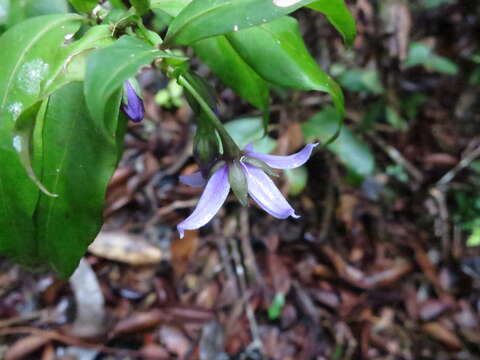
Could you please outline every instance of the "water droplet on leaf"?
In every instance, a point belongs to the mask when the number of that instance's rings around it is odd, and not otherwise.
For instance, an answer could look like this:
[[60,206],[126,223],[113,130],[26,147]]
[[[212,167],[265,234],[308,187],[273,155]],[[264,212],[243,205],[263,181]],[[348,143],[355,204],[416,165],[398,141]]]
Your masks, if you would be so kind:
[[21,69],[18,76],[17,81],[19,88],[26,93],[31,95],[38,94],[40,90],[41,81],[45,78],[49,70],[49,65],[40,59],[36,59],[24,64]]

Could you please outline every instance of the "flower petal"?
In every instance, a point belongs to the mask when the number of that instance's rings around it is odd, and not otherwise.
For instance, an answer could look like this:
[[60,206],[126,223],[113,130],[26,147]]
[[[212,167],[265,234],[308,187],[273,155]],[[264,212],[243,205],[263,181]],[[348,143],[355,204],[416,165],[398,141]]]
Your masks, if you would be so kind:
[[201,187],[205,186],[207,182],[200,171],[187,175],[180,175],[178,180],[182,183],[191,187]]
[[291,169],[296,168],[304,164],[310,157],[313,150],[319,143],[315,143],[306,145],[302,150],[294,154],[287,156],[283,156],[263,154],[254,152],[249,152],[245,155],[259,159],[263,161],[272,168],[277,169]]
[[250,143],[246,145],[243,149],[244,151],[249,152],[253,152],[254,148],[252,143]]
[[183,238],[185,230],[190,230],[197,229],[206,224],[213,218],[227,198],[230,188],[228,180],[228,168],[225,164],[213,174],[209,180],[201,197],[195,209],[189,217],[176,226],[181,238]]
[[284,197],[270,178],[260,169],[247,164],[242,164],[247,178],[248,188],[248,192],[261,208],[276,218],[284,219],[290,216],[297,218],[299,217]]

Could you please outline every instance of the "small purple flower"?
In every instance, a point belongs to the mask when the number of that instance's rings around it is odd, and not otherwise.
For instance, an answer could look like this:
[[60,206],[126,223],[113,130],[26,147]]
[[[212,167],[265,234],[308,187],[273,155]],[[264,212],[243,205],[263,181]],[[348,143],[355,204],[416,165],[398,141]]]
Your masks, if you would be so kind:
[[122,104],[122,109],[129,118],[134,122],[140,122],[144,117],[144,106],[143,101],[138,95],[133,87],[129,81],[124,81],[124,104]]
[[[258,160],[271,168],[278,169],[292,169],[303,165],[309,158],[313,150],[318,144],[307,144],[300,152],[287,156],[270,155],[253,152],[251,147],[247,146],[240,161],[242,169],[247,181],[248,193],[263,210],[276,218],[283,219],[290,217],[295,218],[299,217],[267,174],[259,167],[251,164],[256,162],[248,159]],[[229,164],[225,163],[216,169],[207,181],[200,172],[190,175],[180,176],[180,182],[193,187],[206,187],[195,209],[191,215],[176,226],[182,239],[186,230],[198,229],[208,223],[215,215],[225,201],[230,191],[229,174]]]

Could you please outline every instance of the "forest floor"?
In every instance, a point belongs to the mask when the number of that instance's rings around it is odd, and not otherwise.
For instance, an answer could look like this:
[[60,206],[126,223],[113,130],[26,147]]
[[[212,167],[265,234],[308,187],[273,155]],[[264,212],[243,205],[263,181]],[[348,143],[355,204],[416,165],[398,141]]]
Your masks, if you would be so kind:
[[[129,127],[124,157],[110,185],[105,213],[106,225],[71,281],[60,281],[52,274],[33,274],[2,260],[0,266],[0,359],[192,359],[209,360],[232,359],[318,360],[365,359],[480,359],[480,55],[480,2],[463,0],[358,0],[349,2],[359,25],[355,45],[349,49],[320,15],[305,11],[297,13],[307,44],[322,67],[329,70],[345,89],[347,109],[346,125],[368,150],[376,164],[374,173],[361,179],[351,172],[363,158],[339,158],[327,149],[318,150],[308,163],[306,188],[289,199],[302,218],[277,221],[254,206],[243,208],[232,197],[210,224],[179,239],[174,226],[190,213],[202,191],[179,184],[177,176],[196,170],[191,154],[192,138],[191,112],[185,104],[168,108],[157,106],[154,95],[166,84],[157,74],[147,70],[139,79],[145,91],[147,119]],[[303,145],[302,124],[329,103],[323,94],[274,91],[270,136],[277,141],[276,154],[292,153]],[[219,111],[225,120],[259,115],[212,78],[219,92]],[[292,184],[284,179],[279,182],[284,193],[292,192]],[[198,64],[198,73],[208,76],[208,69]]]

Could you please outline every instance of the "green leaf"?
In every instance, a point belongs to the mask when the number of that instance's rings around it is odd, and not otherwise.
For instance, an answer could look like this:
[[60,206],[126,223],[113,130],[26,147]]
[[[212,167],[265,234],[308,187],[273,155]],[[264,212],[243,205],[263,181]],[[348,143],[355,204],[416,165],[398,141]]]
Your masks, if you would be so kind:
[[[166,57],[173,56],[147,44],[139,39],[129,36],[124,36],[113,44],[107,47],[94,51],[88,59],[85,80],[85,94],[87,106],[93,118],[102,123],[104,116],[107,116],[106,110],[107,104],[112,96],[118,89],[123,88],[123,83],[129,78],[135,76],[139,68],[150,63],[158,57]],[[103,131],[111,134],[116,130],[113,128],[104,128]]]
[[289,185],[289,194],[293,196],[299,195],[305,188],[307,184],[308,180],[308,172],[305,166],[302,166],[297,168],[284,170],[284,172],[287,177]]
[[[351,130],[345,127],[335,142],[332,143],[327,147],[338,156],[342,163],[358,175],[364,177],[372,174],[375,167],[375,161],[372,152],[366,144],[355,136]],[[305,137],[308,142],[318,139],[322,142],[326,141],[335,133],[338,122],[340,119],[338,112],[332,107],[328,107],[311,118],[302,126],[302,130]]]
[[408,124],[404,118],[402,118],[402,117],[396,109],[390,106],[386,106],[386,121],[396,129],[402,131],[407,131],[408,129]]
[[112,6],[114,9],[118,9],[127,10],[127,8],[123,2],[121,1],[123,0],[109,0],[109,2]]
[[131,5],[133,6],[139,15],[142,15],[146,13],[150,8],[150,0],[130,0]]
[[[43,98],[47,96],[64,85],[74,80],[83,81],[86,55],[90,49],[107,44],[111,39],[111,35],[108,26],[99,25],[91,29],[78,41],[62,49],[57,56],[56,61],[51,63],[53,69],[56,69],[48,81],[46,86],[39,98]],[[35,147],[32,141],[35,128],[38,128],[36,124],[37,117],[35,115],[40,105],[40,101],[24,111],[29,113],[25,116],[21,115],[15,123],[15,127],[13,135],[16,150],[20,156],[20,160],[30,178],[38,187],[43,193],[49,196],[57,196],[46,189],[38,178],[32,165],[32,151]]]
[[349,10],[344,1],[345,0],[318,0],[311,4],[307,6],[322,13],[326,16],[329,21],[340,33],[343,37],[347,44],[352,45],[354,40],[356,36],[356,27],[355,20]]
[[170,17],[175,18],[187,5],[191,3],[191,0],[151,0],[151,6],[152,10],[160,10],[169,15]]
[[27,0],[26,5],[26,17],[32,17],[44,15],[55,14],[65,14],[69,12],[69,9],[67,0]]
[[342,92],[337,83],[320,68],[309,53],[301,37],[297,21],[290,17],[282,17],[269,23],[228,34],[227,37],[235,49],[240,55],[262,78],[276,85],[301,90],[315,90],[329,93],[339,113],[343,116],[344,110],[344,100]]
[[96,6],[98,5],[98,1],[96,0],[69,0],[70,4],[74,7],[77,12],[84,13],[91,13]]
[[261,118],[244,118],[242,119],[234,120],[225,124],[225,128],[232,137],[237,145],[242,149],[249,144],[253,144],[254,150],[261,153],[270,153],[276,146],[276,141],[268,136],[264,136],[263,126]]
[[[65,278],[71,275],[88,246],[100,230],[102,223],[102,214],[107,185],[116,167],[119,156],[118,151],[118,143],[121,139],[116,133],[108,136],[100,131],[97,121],[91,118],[85,103],[82,83],[76,82],[67,85],[51,96],[47,109],[43,133],[43,168],[42,183],[53,192],[59,195],[56,199],[41,194],[35,216],[35,222],[37,230],[36,239],[40,258]],[[127,120],[122,117],[118,120],[121,92],[117,91],[106,106],[106,119],[120,134]]]
[[0,26],[4,25],[7,23],[9,12],[10,14],[10,0],[0,0]]
[[270,306],[268,309],[268,316],[270,320],[276,320],[280,317],[281,313],[282,310],[285,305],[285,295],[282,293],[277,293]]
[[12,28],[0,37],[2,71],[0,73],[0,161],[2,168],[0,175],[0,252],[5,253],[25,264],[32,264],[35,259],[31,257],[31,252],[28,246],[33,236],[33,224],[31,218],[34,212],[38,197],[39,190],[27,175],[17,154],[13,142],[13,130],[16,119],[21,115],[22,111],[37,103],[42,97],[42,90],[55,72],[53,65],[57,62],[56,58],[64,42],[65,35],[76,32],[82,20],[76,15],[49,15],[28,20]]
[[475,228],[470,236],[468,237],[466,245],[469,247],[475,247],[480,246],[480,228]]
[[7,13],[8,22],[7,20],[8,28],[28,18],[44,15],[57,14],[65,14],[69,12],[67,0],[14,0],[9,2],[11,3]]
[[377,71],[373,70],[356,69],[352,69],[346,71],[342,73],[338,79],[341,85],[349,90],[353,92],[367,92],[375,95],[379,95],[383,93],[384,89],[382,85]]
[[269,91],[268,84],[242,59],[238,53],[232,46],[229,40],[224,36],[218,36],[202,40],[194,44],[193,47],[196,53],[225,84],[230,87],[242,97],[256,107],[263,110],[267,109],[269,102]]
[[228,33],[262,24],[292,12],[303,6],[308,5],[315,0],[299,0],[295,1],[283,0],[193,0],[189,5],[185,7],[171,23],[165,41],[172,42],[178,45],[189,45],[199,40],[209,37]]
[[428,46],[422,43],[416,42],[410,44],[409,52],[408,57],[405,63],[405,67],[408,68],[416,66],[421,65],[428,69],[450,75],[454,75],[458,73],[458,66],[453,62],[445,57],[439,56],[433,53],[432,49]]
[[[33,149],[38,147],[35,143],[35,133],[37,132],[41,134],[47,102],[46,101],[42,103],[39,102],[26,110],[22,114],[17,120],[15,124],[15,128],[13,132],[13,144],[20,158],[20,160],[30,178],[45,195],[54,197],[57,196],[46,189],[37,176],[34,167],[34,163],[33,159],[36,154],[32,154]],[[41,156],[40,159],[37,163],[37,169],[41,169]]]

